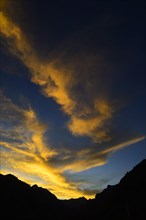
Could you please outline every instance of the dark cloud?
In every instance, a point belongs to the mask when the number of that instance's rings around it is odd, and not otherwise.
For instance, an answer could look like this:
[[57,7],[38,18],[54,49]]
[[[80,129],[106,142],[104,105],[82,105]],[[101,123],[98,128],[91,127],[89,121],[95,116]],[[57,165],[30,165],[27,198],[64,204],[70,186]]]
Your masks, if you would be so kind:
[[[7,0],[0,15],[3,22],[1,33],[4,40],[5,47],[7,47],[10,53],[4,56],[2,68],[5,72],[15,72],[15,68],[10,65],[7,68],[5,58],[10,60],[18,66],[19,60],[29,73],[30,81],[39,86],[44,97],[53,100],[57,103],[61,110],[66,116],[64,123],[71,135],[78,141],[78,138],[90,138],[90,145],[80,146],[77,148],[78,143],[74,148],[69,145],[64,146],[65,140],[61,140],[63,144],[60,149],[57,145],[51,148],[55,151],[50,152],[50,147],[48,143],[44,144],[43,139],[46,128],[42,123],[38,121],[37,116],[31,108],[22,108],[17,106],[9,99],[1,95],[2,100],[1,105],[3,122],[1,130],[5,146],[9,148],[13,147],[10,142],[15,142],[17,149],[19,140],[26,140],[28,150],[31,142],[32,149],[43,162],[43,170],[46,174],[46,165],[51,171],[53,166],[53,175],[56,170],[60,178],[65,177],[65,172],[76,173],[107,163],[109,157],[116,151],[135,143],[139,142],[145,138],[145,127],[143,126],[145,81],[144,70],[144,43],[143,10],[140,3],[136,4],[127,2],[113,3],[97,1],[97,3],[90,1],[84,1],[83,6],[79,1],[76,8],[76,3],[65,2],[29,1],[7,1]],[[74,185],[75,188],[90,195],[97,190],[88,187],[78,188]],[[51,157],[48,156],[48,150]]]
[[111,145],[109,143],[106,147],[104,146],[95,147],[91,146],[87,148],[83,148],[82,150],[74,151],[68,149],[63,151],[64,152],[59,152],[59,150],[57,155],[55,155],[49,159],[48,163],[57,168],[57,167],[63,172],[68,171],[72,173],[76,172],[80,172],[88,169],[106,164],[108,162],[108,158],[115,152],[130,145],[134,144],[145,139],[145,136],[138,136],[135,138],[129,138],[126,140],[121,141],[114,145],[115,144]]
[[81,191],[88,195],[95,195],[101,192],[100,190],[96,189],[82,189]]

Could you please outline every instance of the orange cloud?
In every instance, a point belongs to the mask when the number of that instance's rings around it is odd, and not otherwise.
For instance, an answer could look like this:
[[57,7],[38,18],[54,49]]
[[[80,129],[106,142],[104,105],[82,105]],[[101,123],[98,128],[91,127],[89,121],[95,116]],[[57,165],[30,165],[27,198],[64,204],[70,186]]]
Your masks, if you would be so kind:
[[[2,28],[1,33],[8,41],[9,46],[12,53],[16,55],[29,69],[31,73],[31,80],[42,88],[42,91],[46,97],[52,97],[59,105],[60,103],[61,108],[66,114],[70,116],[70,122],[68,123],[68,127],[72,134],[79,136],[88,136],[96,142],[100,142],[104,141],[108,139],[108,130],[105,125],[107,121],[112,118],[112,107],[110,103],[105,99],[98,98],[93,96],[89,98],[92,100],[93,105],[89,107],[88,101],[82,105],[82,100],[78,99],[80,91],[76,94],[76,89],[75,89],[78,85],[78,78],[76,74],[62,65],[60,67],[56,67],[56,61],[49,61],[48,63],[41,61],[29,43],[19,27],[13,23],[1,12]],[[84,87],[88,86],[84,83]]]
[[[44,140],[44,133],[48,127],[39,121],[35,112],[30,107],[28,110],[20,108],[16,105],[8,98],[1,93],[1,100],[3,104],[1,110],[1,117],[2,121],[0,131],[1,129],[1,139],[0,143],[1,151],[1,173],[11,173],[17,176],[21,179],[31,184],[36,184],[36,178],[39,179],[39,184],[42,186],[47,188],[53,192],[57,197],[62,198],[68,198],[72,197],[75,198],[83,196],[86,196],[85,192],[80,191],[76,184],[66,180],[61,170],[53,166],[49,162],[50,159],[60,153],[53,148]],[[93,195],[86,195],[89,198],[93,197]],[[9,115],[9,117],[6,116]]]
[[[38,177],[41,185],[46,187],[61,198],[65,198],[85,196],[89,198],[85,193],[78,189],[78,183],[68,182],[64,176],[64,171],[79,172],[96,166],[100,166],[106,163],[108,156],[114,152],[127,146],[138,142],[144,139],[146,137],[135,138],[125,142],[107,148],[92,150],[91,148],[82,150],[78,152],[69,151],[62,156],[62,152],[51,147],[44,139],[44,132],[46,131],[47,127],[37,119],[37,115],[32,108],[26,110],[17,106],[8,99],[3,97],[4,102],[1,109],[3,108],[2,118],[6,123],[13,122],[11,126],[1,128],[3,140],[1,142],[2,173],[10,172],[17,175],[21,179],[25,180],[27,177],[27,182],[34,183],[36,181],[32,178]],[[11,21],[3,12],[0,12],[1,27],[0,34],[7,40],[8,48],[12,54],[18,57],[29,69],[31,76],[31,81],[40,86],[44,95],[53,98],[61,107],[62,111],[69,116],[68,129],[76,136],[86,136],[91,138],[94,142],[99,143],[110,140],[109,133],[108,123],[113,117],[114,108],[107,98],[96,94],[92,90],[92,83],[85,81],[89,81],[84,79],[84,72],[80,74],[80,80],[78,80],[78,74],[71,69],[67,68],[63,65],[57,65],[57,61],[42,61],[38,56],[36,52],[29,43],[25,35],[18,26]],[[82,95],[81,87],[85,91]],[[92,198],[94,195],[90,195]]]
[[31,184],[36,183],[36,178],[39,185],[47,188],[54,193],[57,197],[62,198],[75,198],[79,197],[84,196],[88,198],[93,198],[95,194],[90,194],[85,191],[80,189],[83,184],[77,181],[75,182],[66,179],[64,174],[66,170],[67,171],[73,173],[84,171],[91,168],[102,165],[106,163],[110,154],[114,153],[116,151],[145,139],[144,136],[132,139],[116,145],[111,146],[107,148],[85,148],[81,150],[75,151],[69,150],[55,149],[48,144],[44,139],[44,133],[48,127],[39,121],[36,114],[32,108],[27,109],[23,109],[12,103],[12,101],[1,93],[1,116],[2,121],[0,131],[1,129],[1,139],[0,143],[1,149],[1,173],[11,173],[17,176],[21,179]]
[[105,127],[105,123],[108,122],[106,121],[112,118],[112,115],[113,111],[110,104],[107,101],[103,100],[96,100],[95,102],[94,109],[90,111],[90,115],[88,118],[88,114],[86,117],[82,117],[72,116],[68,126],[70,130],[74,135],[87,136],[91,137],[95,142],[100,142],[104,140],[109,140],[109,138],[107,134],[107,131]]

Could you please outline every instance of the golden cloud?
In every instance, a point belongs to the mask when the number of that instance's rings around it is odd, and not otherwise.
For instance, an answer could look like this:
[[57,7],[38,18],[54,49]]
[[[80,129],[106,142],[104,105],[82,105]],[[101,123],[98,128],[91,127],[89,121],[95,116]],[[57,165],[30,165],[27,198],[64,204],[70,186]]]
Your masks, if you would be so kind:
[[[108,130],[105,125],[107,121],[112,118],[112,107],[110,103],[104,98],[90,97],[90,101],[92,100],[93,105],[89,107],[88,101],[82,104],[82,100],[80,98],[79,100],[80,92],[79,90],[76,95],[76,89],[75,89],[78,85],[78,77],[73,71],[68,69],[61,65],[58,68],[55,61],[50,61],[48,63],[41,61],[29,43],[19,27],[13,23],[1,12],[0,14],[2,23],[2,28],[1,32],[4,37],[8,40],[9,48],[29,69],[31,73],[31,80],[42,88],[42,91],[46,97],[51,97],[60,105],[62,109],[66,114],[70,116],[70,122],[68,123],[68,127],[72,134],[79,136],[87,136],[91,138],[96,142],[101,142],[109,139],[108,134]],[[84,87],[88,87],[84,82]]]
[[[127,146],[138,142],[144,139],[146,137],[135,138],[119,144],[106,148],[93,150],[91,149],[85,149],[77,152],[69,151],[65,153],[63,157],[60,151],[53,148],[44,140],[44,134],[47,128],[44,124],[39,121],[35,112],[32,108],[26,110],[17,106],[8,99],[3,97],[3,120],[7,123],[11,122],[11,126],[7,127],[7,126],[1,128],[3,138],[1,141],[1,155],[2,171],[3,173],[11,171],[11,173],[16,174],[20,179],[25,180],[30,183],[35,183],[34,177],[39,177],[41,186],[48,188],[60,198],[76,198],[82,196],[89,198],[89,195],[87,195],[78,189],[78,184],[67,181],[63,174],[67,170],[74,172],[79,172],[93,167],[102,165],[106,163],[109,155],[114,152]],[[68,115],[70,119],[67,125],[72,134],[79,136],[86,136],[92,138],[93,142],[100,143],[109,140],[108,129],[108,123],[113,117],[114,108],[107,98],[93,93],[88,90],[92,88],[92,83],[88,82],[85,80],[78,80],[78,74],[62,65],[57,65],[56,61],[52,60],[47,62],[40,59],[29,43],[26,37],[19,27],[15,24],[2,12],[0,12],[1,28],[0,34],[7,40],[8,48],[12,54],[18,57],[29,69],[31,76],[31,81],[40,86],[44,95],[53,98],[61,107],[64,113]],[[85,89],[85,93],[81,94],[80,86]],[[84,79],[84,74],[83,72],[79,78]],[[89,98],[86,99],[87,93]],[[86,98],[83,102],[82,98]],[[91,199],[94,195],[90,195]]]
[[63,153],[61,149],[55,149],[49,146],[49,145],[44,139],[44,133],[48,127],[39,121],[36,114],[32,108],[26,109],[21,108],[16,105],[9,99],[1,93],[1,101],[3,104],[1,107],[1,114],[3,123],[1,123],[1,140],[0,144],[1,148],[1,173],[11,173],[17,176],[21,179],[31,184],[36,183],[36,179],[38,179],[37,182],[42,186],[47,188],[59,198],[75,198],[79,197],[84,196],[88,198],[92,198],[95,196],[92,194],[86,193],[86,191],[80,189],[82,184],[77,181],[73,182],[65,178],[64,173],[66,171],[71,172],[80,172],[107,163],[109,155],[120,149],[136,143],[145,139],[145,136],[140,137],[132,139],[116,145],[106,148],[86,148],[77,151],[73,151],[68,149],[63,151]]
[[[1,123],[1,139],[0,143],[1,149],[1,173],[11,173],[17,176],[21,179],[31,184],[35,184],[36,178],[38,178],[40,185],[47,188],[53,192],[57,197],[62,198],[68,198],[72,197],[75,198],[87,195],[77,188],[79,187],[74,183],[67,181],[63,175],[60,169],[52,166],[49,162],[50,159],[60,153],[53,148],[44,140],[44,133],[48,127],[39,121],[36,114],[32,108],[27,109],[23,109],[12,103],[12,101],[1,93],[1,101],[3,104],[1,110],[3,123]],[[87,196],[89,198],[93,197],[93,195]],[[5,117],[9,114],[9,118]],[[19,117],[17,116],[19,112]]]
[[112,118],[113,109],[112,109],[110,104],[107,101],[103,100],[95,100],[94,109],[91,110],[90,115],[88,118],[88,113],[86,117],[78,117],[73,115],[68,125],[68,126],[70,130],[74,135],[87,136],[91,137],[95,142],[100,142],[104,140],[109,140],[109,136],[107,134],[107,130],[105,126],[106,121]]

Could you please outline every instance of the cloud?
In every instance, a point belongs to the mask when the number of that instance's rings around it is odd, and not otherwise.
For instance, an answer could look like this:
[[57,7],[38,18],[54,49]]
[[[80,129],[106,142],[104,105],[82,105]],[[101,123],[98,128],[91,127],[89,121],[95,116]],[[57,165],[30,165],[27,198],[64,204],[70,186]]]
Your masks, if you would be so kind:
[[48,144],[47,140],[44,139],[44,133],[47,128],[45,124],[41,123],[38,119],[36,114],[31,107],[25,109],[15,104],[7,97],[1,92],[1,122],[0,126],[1,134],[1,139],[0,143],[1,151],[1,173],[11,173],[17,176],[21,179],[31,184],[35,183],[36,179],[39,179],[39,184],[42,186],[47,188],[53,192],[57,197],[62,198],[76,198],[82,196],[93,197],[85,193],[80,190],[77,183],[73,183],[65,178],[60,169],[55,167],[49,162],[51,158],[60,153]]
[[107,130],[105,126],[106,121],[112,117],[112,111],[110,104],[104,100],[98,100],[96,101],[95,102],[94,108],[91,112],[91,114],[88,118],[88,114],[86,117],[80,117],[72,116],[70,121],[68,125],[72,133],[78,136],[78,135],[83,136],[90,136],[95,142],[99,142],[106,139],[106,137],[109,141],[109,137],[107,135]]
[[[1,132],[1,141],[5,141],[9,142],[12,146],[19,146],[19,150],[24,148],[27,152],[35,153],[37,154],[44,159],[49,158],[50,155],[56,154],[47,146],[46,148],[43,136],[47,128],[46,125],[38,121],[37,117],[33,109],[30,106],[28,109],[24,109],[20,107],[15,104],[1,92],[0,91],[0,96],[1,118],[1,122],[0,126]],[[23,145],[25,145],[25,149],[24,147]]]
[[64,113],[68,115],[70,119],[67,125],[72,134],[78,136],[86,136],[92,138],[96,142],[100,142],[109,140],[109,134],[108,121],[112,119],[113,111],[113,107],[106,97],[98,94],[94,95],[94,91],[97,86],[94,82],[92,86],[92,82],[95,78],[90,81],[85,72],[82,72],[78,78],[78,73],[75,72],[75,68],[64,66],[61,60],[49,60],[48,62],[40,60],[35,51],[31,46],[19,27],[15,24],[1,12],[2,29],[1,32],[3,37],[7,39],[10,51],[15,55],[29,68],[31,75],[31,79],[34,83],[39,85],[42,89],[43,94],[47,97],[53,98],[61,107]]
[[89,188],[81,190],[84,192],[88,195],[93,195],[94,194],[95,195],[101,192],[102,191],[100,191],[96,189],[87,189]]
[[93,147],[85,148],[81,150],[75,151],[70,151],[68,150],[63,152],[62,154],[60,153],[49,159],[51,160],[48,162],[54,166],[59,167],[59,169],[63,172],[67,171],[71,172],[71,173],[84,171],[91,168],[104,165],[105,164],[108,162],[108,158],[115,152],[128,146],[139,142],[145,139],[146,138],[145,136],[141,136],[136,138],[131,138],[131,139],[118,144],[105,147]]
[[47,128],[46,125],[42,123],[38,120],[36,112],[30,107],[26,109],[19,107],[1,93],[1,110],[2,121],[1,126],[2,172],[9,172],[10,170],[24,181],[27,177],[27,182],[34,183],[36,177],[40,179],[41,185],[48,188],[60,198],[66,197],[71,197],[75,198],[81,196],[93,197],[91,190],[86,188],[84,189],[78,181],[73,182],[65,177],[65,172],[76,173],[107,163],[109,156],[116,151],[135,143],[137,143],[145,138],[144,136],[127,138],[128,134],[123,141],[120,140],[115,145],[110,134],[111,122],[115,114],[116,109],[111,99],[106,92],[106,82],[111,80],[110,74],[107,76],[105,68],[106,62],[102,58],[91,56],[88,54],[84,57],[80,58],[80,54],[74,58],[67,64],[61,59],[41,59],[29,42],[26,35],[22,32],[21,28],[2,12],[0,12],[1,28],[1,35],[6,40],[8,48],[13,55],[20,59],[25,66],[29,69],[31,81],[40,86],[42,92],[46,97],[53,98],[60,106],[62,111],[67,115],[69,119],[66,125],[70,132],[76,136],[85,136],[91,138],[95,145],[76,150],[66,149],[57,149],[49,145],[44,138],[44,134]]
[[73,181],[71,178],[67,178],[66,172],[73,173],[78,173],[97,166],[100,166],[108,162],[108,157],[113,153],[118,150],[143,140],[144,136],[132,139],[112,146],[104,147],[100,146],[98,147],[90,147],[78,150],[77,151],[69,149],[58,149],[50,146],[47,140],[44,139],[44,133],[48,127],[39,121],[36,114],[31,107],[24,109],[15,104],[1,92],[1,113],[2,123],[0,124],[1,136],[0,147],[1,145],[1,173],[11,173],[17,176],[21,179],[31,184],[36,183],[36,179],[39,179],[38,183],[42,186],[47,188],[59,198],[75,198],[83,196],[90,198],[94,198],[94,193],[98,191],[98,189],[92,190],[90,186],[85,188],[84,183],[77,179]]

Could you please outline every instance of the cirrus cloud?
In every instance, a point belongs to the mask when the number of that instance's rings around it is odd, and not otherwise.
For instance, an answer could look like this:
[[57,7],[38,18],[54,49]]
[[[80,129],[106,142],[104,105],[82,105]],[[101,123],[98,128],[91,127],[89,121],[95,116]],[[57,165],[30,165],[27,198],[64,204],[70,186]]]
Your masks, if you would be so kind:
[[[0,12],[1,26],[1,36],[7,43],[7,47],[11,54],[20,59],[23,64],[27,67],[30,73],[30,80],[34,83],[40,86],[42,94],[47,98],[52,98],[60,107],[63,113],[67,115],[68,119],[66,125],[70,132],[76,137],[89,137],[94,143],[82,149],[71,149],[69,145],[63,149],[59,149],[55,146],[51,146],[44,137],[47,127],[46,125],[38,120],[37,113],[31,108],[23,109],[15,104],[1,93],[1,109],[2,113],[1,134],[1,142],[2,172],[12,172],[22,179],[26,179],[27,173],[27,181],[31,183],[35,183],[35,178],[39,179],[41,185],[51,189],[58,197],[63,198],[84,196],[93,197],[96,189],[92,190],[82,186],[82,183],[77,180],[75,181],[66,178],[66,172],[73,173],[78,173],[97,166],[100,166],[108,162],[108,158],[115,152],[130,145],[137,143],[145,139],[145,135],[129,135],[129,130],[123,139],[120,136],[119,140],[114,142],[113,137],[110,132],[111,124],[114,118],[116,110],[113,100],[106,92],[106,81],[112,80],[109,74],[108,77],[104,72],[106,64],[105,60],[98,57],[87,55],[81,59],[80,54],[75,56],[67,65],[62,58],[49,58],[44,60],[39,57],[38,53],[32,46],[26,35],[18,25],[2,12]],[[67,60],[69,62],[70,55]],[[92,67],[96,64],[96,68]]]
[[[94,83],[92,87],[92,85],[88,80],[84,81],[84,74],[83,72],[80,81],[77,75],[73,69],[69,69],[64,67],[60,62],[58,66],[58,61],[50,60],[46,62],[41,61],[37,55],[35,51],[31,46],[19,27],[15,24],[1,12],[0,17],[1,15],[2,27],[1,32],[3,37],[7,39],[10,51],[15,55],[29,68],[31,75],[31,79],[34,83],[39,85],[42,89],[43,94],[47,97],[53,98],[61,107],[65,114],[67,114],[70,118],[68,125],[69,130],[74,134],[78,136],[87,136],[98,142],[106,141],[109,137],[108,133],[107,122],[112,118],[113,112],[113,107],[106,97],[103,98],[102,95],[95,95],[89,96],[88,100],[85,102],[82,101],[87,97],[88,90],[88,86],[90,83],[90,90],[93,91],[95,86]],[[80,98],[79,98],[83,88],[84,92]]]

